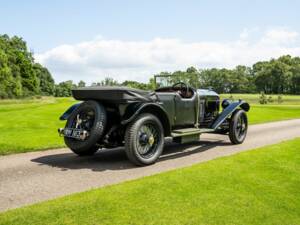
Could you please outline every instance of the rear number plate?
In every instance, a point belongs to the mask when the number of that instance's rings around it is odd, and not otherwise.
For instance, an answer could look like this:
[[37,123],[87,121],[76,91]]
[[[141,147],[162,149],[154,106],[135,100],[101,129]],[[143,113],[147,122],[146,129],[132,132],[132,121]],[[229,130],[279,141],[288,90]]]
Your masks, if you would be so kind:
[[80,136],[82,131],[79,129],[65,128],[64,131],[64,136],[77,139],[80,139]]

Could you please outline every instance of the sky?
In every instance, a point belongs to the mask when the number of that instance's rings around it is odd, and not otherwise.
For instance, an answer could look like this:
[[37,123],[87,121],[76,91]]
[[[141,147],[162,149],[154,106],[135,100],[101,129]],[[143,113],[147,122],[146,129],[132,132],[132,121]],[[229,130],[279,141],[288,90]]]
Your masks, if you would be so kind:
[[240,64],[251,65],[259,60],[268,60],[284,54],[289,54],[293,56],[300,56],[300,1],[281,1],[277,0],[253,1],[240,0],[214,1],[187,0],[183,1],[157,0],[146,1],[140,0],[107,1],[95,0],[63,0],[41,1],[35,0],[19,1],[15,0],[5,1],[0,0],[0,34],[17,35],[23,37],[29,48],[34,54],[35,60],[48,68],[57,82],[71,79],[77,82],[82,79],[88,83],[100,81],[106,77],[111,77],[119,81],[132,80],[146,82],[156,73],[167,71],[183,70],[190,66],[202,69],[214,67],[223,68],[232,68]]

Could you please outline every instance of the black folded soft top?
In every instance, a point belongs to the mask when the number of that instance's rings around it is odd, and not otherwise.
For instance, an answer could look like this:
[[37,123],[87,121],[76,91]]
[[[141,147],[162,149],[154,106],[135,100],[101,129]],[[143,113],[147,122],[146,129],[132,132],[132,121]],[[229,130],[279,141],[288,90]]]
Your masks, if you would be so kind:
[[152,92],[135,89],[126,87],[102,86],[96,86],[94,87],[88,87],[73,89],[72,92],[73,97],[77,100],[96,100],[105,102],[110,103],[122,103],[143,102],[151,102],[155,101],[156,98],[154,93]]

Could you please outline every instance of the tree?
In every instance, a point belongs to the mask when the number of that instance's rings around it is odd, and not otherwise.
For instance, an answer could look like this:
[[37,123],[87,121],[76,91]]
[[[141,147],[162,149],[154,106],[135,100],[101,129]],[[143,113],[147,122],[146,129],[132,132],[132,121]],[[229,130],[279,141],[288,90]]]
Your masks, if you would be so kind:
[[202,71],[200,77],[201,75],[201,87],[204,88],[209,88],[211,87],[216,91],[220,93],[227,93],[231,90],[229,88],[228,75],[228,71],[225,69],[219,70],[221,69],[212,68],[214,69],[207,69]]
[[[40,65],[35,65],[32,53],[28,49],[26,43],[22,38],[15,36],[11,37],[11,38],[7,35],[0,35],[0,72],[1,70],[0,98],[9,98],[29,96],[46,93],[48,95],[52,95],[54,92],[54,82],[48,70]],[[43,82],[45,78],[45,83]]]
[[288,93],[295,94],[299,90],[299,86],[297,81],[297,77],[299,73],[300,59],[297,57],[293,58],[288,55],[287,56],[283,56],[277,59],[272,59],[269,61],[259,62],[253,65],[253,70],[252,70],[254,78],[254,83],[258,91],[262,91],[265,93],[270,93],[279,94]]
[[10,39],[9,39],[8,43],[10,47],[8,54],[10,55],[11,63],[15,63],[17,66],[17,70],[18,74],[15,74],[21,77],[21,82],[24,96],[28,96],[36,94],[38,94],[39,90],[39,84],[38,79],[35,72],[33,68],[33,65],[34,61],[32,55],[28,50],[26,44],[26,43],[22,38],[14,36]]
[[86,85],[86,83],[84,81],[80,80],[78,84],[78,87],[85,87]]
[[112,78],[108,77],[107,77],[99,83],[101,84],[99,85],[104,86],[118,86],[119,84],[117,81]]
[[34,69],[39,81],[40,94],[42,95],[49,96],[54,95],[55,91],[55,85],[54,80],[51,75],[47,68],[44,67],[37,63],[35,64],[34,65]]
[[7,64],[8,62],[7,56],[6,56],[4,52],[0,49],[0,98],[8,98],[12,94],[10,89],[12,85],[13,79],[13,77],[10,69]]
[[71,90],[77,86],[73,84],[73,81],[69,80],[70,81],[66,81],[59,83],[60,84],[56,85],[55,90],[55,96],[58,97],[68,97],[72,96],[72,94]]

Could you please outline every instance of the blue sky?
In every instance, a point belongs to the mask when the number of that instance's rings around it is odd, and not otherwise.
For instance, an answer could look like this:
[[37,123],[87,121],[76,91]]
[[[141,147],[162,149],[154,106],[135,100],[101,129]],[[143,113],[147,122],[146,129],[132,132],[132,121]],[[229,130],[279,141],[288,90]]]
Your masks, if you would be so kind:
[[[300,26],[300,1],[187,1],[155,1],[102,1],[56,0],[44,2],[31,0],[23,1],[0,1],[1,5],[0,12],[0,34],[20,35],[27,41],[28,45],[37,55],[37,60],[45,64],[50,70],[58,81],[65,79],[86,79],[92,81],[101,79],[105,76],[111,76],[121,80],[130,78],[144,81],[153,73],[163,70],[169,70],[182,69],[186,66],[191,65],[198,67],[208,67],[212,66],[231,67],[235,64],[244,63],[252,63],[253,60],[271,57],[274,51],[274,57],[282,53],[298,54]],[[241,40],[247,43],[245,49],[255,52],[259,44],[269,47],[256,57],[250,56],[242,61],[235,61],[234,57],[239,58],[237,53],[231,53]],[[173,54],[187,54],[192,49],[195,43],[196,49],[200,51],[198,58],[194,56],[189,59],[174,58]],[[145,51],[136,57],[143,58],[151,54],[153,58],[147,58],[142,62],[135,62],[134,55],[127,56],[125,52],[136,52],[139,47]],[[216,49],[218,45],[225,50],[218,53],[218,59],[214,60],[217,56],[202,60],[208,55]],[[160,62],[165,60],[164,65],[151,67],[151,63],[156,64],[155,57],[159,58]],[[103,54],[102,50],[110,51],[114,52],[108,57],[100,59]],[[77,68],[78,61],[89,58],[89,61]],[[177,52],[168,52],[168,46],[177,49]],[[76,69],[87,76],[76,74]],[[93,51],[91,46],[99,51]],[[84,48],[90,49],[85,53]],[[64,50],[69,54],[63,55]],[[128,58],[129,62],[123,62]],[[222,56],[223,51],[227,53]]]

